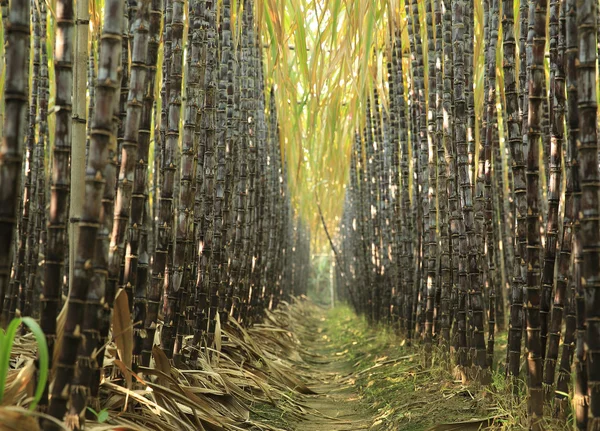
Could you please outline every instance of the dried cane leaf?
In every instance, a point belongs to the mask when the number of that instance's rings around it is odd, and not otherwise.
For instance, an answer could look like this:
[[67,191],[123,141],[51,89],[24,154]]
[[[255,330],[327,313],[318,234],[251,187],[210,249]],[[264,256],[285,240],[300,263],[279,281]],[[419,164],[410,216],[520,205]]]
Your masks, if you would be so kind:
[[123,289],[119,289],[115,298],[113,316],[113,334],[118,351],[119,356],[127,368],[131,368],[133,355],[133,331],[128,298],[126,293]]

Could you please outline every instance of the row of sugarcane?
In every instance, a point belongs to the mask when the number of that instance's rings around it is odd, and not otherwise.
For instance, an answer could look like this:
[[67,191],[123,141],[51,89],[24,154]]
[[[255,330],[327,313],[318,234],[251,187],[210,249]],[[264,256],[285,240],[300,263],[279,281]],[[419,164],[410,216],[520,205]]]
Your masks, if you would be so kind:
[[[598,4],[596,0],[424,0],[403,0],[389,29],[387,48],[380,54],[387,69],[385,86],[374,86],[366,98],[366,119],[363,129],[356,132],[343,220],[339,228],[343,267],[338,278],[341,290],[370,321],[393,324],[410,341],[423,340],[428,364],[434,343],[451,356],[464,378],[488,383],[497,363],[494,354],[496,332],[509,329],[505,373],[517,393],[525,380],[531,429],[543,429],[544,405],[555,405],[554,414],[567,418],[568,400],[572,396],[576,429],[600,430],[600,217],[597,127]],[[479,110],[476,93],[484,98]]]
[[[42,411],[82,428],[88,407],[100,412],[99,387],[102,377],[106,343],[111,339],[112,306],[126,297],[134,332],[133,363],[148,368],[159,327],[161,347],[169,359],[195,367],[200,347],[213,345],[216,329],[232,317],[245,326],[260,320],[265,310],[276,308],[280,301],[305,293],[310,243],[307,227],[295,217],[288,192],[273,91],[266,98],[260,38],[255,26],[253,0],[244,0],[234,12],[231,0],[104,0],[104,19],[94,21],[99,5],[87,1],[57,0],[51,12],[44,1],[11,1],[3,7],[5,81],[3,131],[0,161],[0,307],[3,326],[16,316],[38,317],[49,349],[53,379],[39,405]],[[43,427],[54,430],[57,423],[46,421]],[[53,95],[48,77],[54,76]],[[48,51],[53,32],[54,46]]]

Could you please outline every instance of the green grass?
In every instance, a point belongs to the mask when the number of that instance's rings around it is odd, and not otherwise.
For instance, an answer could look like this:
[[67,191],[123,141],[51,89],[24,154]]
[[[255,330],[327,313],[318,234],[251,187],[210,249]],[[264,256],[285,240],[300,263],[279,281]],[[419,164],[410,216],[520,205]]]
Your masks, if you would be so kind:
[[7,327],[6,331],[0,330],[0,404],[3,400],[7,375],[10,368],[10,363],[11,351],[13,346],[17,331],[22,324],[28,327],[34,335],[37,343],[39,360],[38,362],[39,370],[39,375],[33,399],[29,406],[29,410],[34,410],[43,395],[49,372],[49,355],[45,337],[43,332],[38,323],[33,319],[28,316],[23,318],[14,318]]
[[327,313],[327,320],[324,324],[325,330],[332,342],[338,349],[347,350],[347,356],[353,363],[353,370],[356,374],[356,385],[363,398],[375,411],[376,421],[383,429],[412,431],[425,430],[434,425],[479,417],[486,417],[490,414],[477,402],[476,394],[457,385],[454,381],[447,361],[443,361],[439,355],[435,354],[433,367],[424,370],[422,360],[422,352],[420,348],[406,346],[404,341],[393,333],[386,327],[371,328],[363,317],[358,317],[347,307],[341,306]]
[[250,415],[251,419],[261,423],[267,423],[272,426],[278,427],[284,429],[291,429],[289,422],[285,419],[287,412],[284,410],[278,407],[268,403],[254,403],[251,407],[251,411]]
[[[482,386],[475,382],[463,385],[450,358],[434,345],[431,367],[424,367],[424,352],[421,346],[408,347],[404,340],[385,326],[370,326],[364,317],[356,315],[348,306],[340,305],[333,309],[317,311],[306,327],[308,336],[327,341],[326,351],[320,353],[339,358],[342,373],[350,375],[350,380],[362,400],[372,411],[375,424],[372,430],[426,431],[443,424],[464,422],[460,429],[477,430],[479,425],[466,423],[472,420],[494,419],[484,423],[494,430],[527,430],[526,395],[523,391],[517,399],[512,394],[512,389],[504,376],[504,364],[506,352],[506,333],[500,332],[496,336],[494,361],[495,365],[490,386]],[[289,423],[295,423],[284,406],[274,406],[267,404],[252,405],[252,417],[287,430],[295,428]],[[572,429],[572,425],[548,419],[545,424],[547,430],[552,431]],[[551,414],[549,407],[546,414]]]
[[[525,395],[517,399],[512,396],[502,371],[506,353],[506,333],[496,334],[495,364],[501,364],[492,375],[492,384],[486,387],[473,383],[465,385],[454,377],[454,367],[450,359],[434,346],[432,367],[424,368],[422,347],[406,347],[404,340],[383,326],[370,327],[364,317],[356,316],[348,306],[340,306],[327,312],[326,319],[322,321],[323,332],[331,341],[332,349],[336,349],[347,357],[355,375],[355,384],[361,396],[375,411],[376,423],[386,430],[420,431],[427,430],[436,425],[495,417],[493,428],[488,429],[515,430],[527,429]],[[549,420],[546,428],[550,430],[567,430],[569,426]]]

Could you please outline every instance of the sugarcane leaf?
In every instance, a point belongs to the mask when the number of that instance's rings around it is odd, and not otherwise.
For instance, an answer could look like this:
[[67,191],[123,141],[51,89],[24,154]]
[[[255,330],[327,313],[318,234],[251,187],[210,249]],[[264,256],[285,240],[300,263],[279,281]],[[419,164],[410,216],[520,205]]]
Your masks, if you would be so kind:
[[9,368],[10,368],[10,357],[16,331],[20,323],[20,319],[13,319],[7,327],[6,332],[2,331],[3,333],[0,355],[0,402],[2,402],[6,385],[6,380]]
[[7,328],[6,333],[0,330],[0,345],[1,349],[0,354],[0,403],[3,399],[6,387],[6,380],[10,364],[10,356],[17,330],[21,324],[26,325],[33,333],[37,343],[39,360],[39,374],[38,381],[33,400],[29,407],[30,410],[34,410],[42,397],[48,377],[49,357],[45,336],[38,323],[33,319],[28,316],[23,318],[16,318],[12,320]]
[[133,334],[130,309],[127,293],[123,289],[119,289],[115,298],[113,316],[113,334],[119,355],[126,367],[131,368],[132,363],[133,339]]
[[[152,355],[154,359],[155,363],[155,368],[160,371],[165,375],[170,376],[171,370],[171,366],[168,359],[162,349],[158,346],[154,346],[152,349]],[[159,374],[158,376],[158,380],[161,385],[166,386],[168,385],[168,381],[164,377]]]
[[304,23],[304,17],[301,12],[297,7],[297,4],[293,1],[291,9],[292,16],[296,29],[294,32],[295,44],[295,50],[298,57],[298,60],[305,82],[309,82],[308,59],[308,53],[306,43],[306,35]]
[[53,357],[52,362],[53,366],[52,373],[54,373],[57,365],[59,363],[58,359],[61,349],[63,336],[67,313],[67,310],[69,302],[69,297],[68,296],[56,320],[56,338],[53,351]]
[[331,46],[334,46],[337,40],[337,32],[338,22],[340,11],[340,6],[341,0],[333,0],[333,6],[331,18]]
[[216,350],[220,353],[221,352],[222,342],[222,331],[220,318],[220,314],[218,312],[216,315],[215,336],[215,346]]
[[30,406],[30,410],[34,410],[41,399],[42,398],[48,377],[49,371],[49,354],[45,334],[37,322],[32,317],[25,317],[21,319],[23,324],[27,326],[35,336],[38,349],[38,361],[39,373],[37,386],[35,391],[34,400]]
[[268,3],[264,1],[264,14],[263,14],[269,35],[270,39],[269,48],[271,54],[270,59],[274,64],[278,56],[277,37],[276,39],[274,26]]

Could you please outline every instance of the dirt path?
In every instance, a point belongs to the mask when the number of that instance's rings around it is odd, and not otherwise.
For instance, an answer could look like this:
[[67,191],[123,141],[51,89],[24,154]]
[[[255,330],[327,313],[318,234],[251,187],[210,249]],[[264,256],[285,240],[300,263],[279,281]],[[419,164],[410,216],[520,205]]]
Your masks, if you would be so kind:
[[329,336],[323,310],[322,314],[308,320],[302,329],[302,333],[298,334],[307,353],[301,356],[312,367],[314,374],[314,381],[307,386],[318,395],[303,395],[303,403],[308,413],[294,423],[294,430],[313,431],[336,431],[373,430],[374,414],[364,400],[361,399],[354,385],[354,368],[352,363]]
[[[290,324],[283,327],[294,337],[293,349],[278,351],[282,358],[288,353],[289,370],[297,371],[297,378],[306,385],[284,394],[272,405],[260,411],[265,423],[274,427],[262,430],[337,431],[367,430],[372,431],[431,431],[450,430],[473,431],[481,429],[527,429],[526,403],[514,398],[501,379],[484,388],[476,382],[464,383],[457,376],[456,370],[442,349],[434,349],[432,366],[425,366],[421,347],[409,347],[395,332],[372,325],[344,305],[331,310],[319,308],[311,303],[290,310]],[[498,355],[504,356],[505,337],[498,337]],[[558,430],[566,429],[564,424],[556,426],[549,422],[547,429]],[[316,393],[306,396],[311,390]]]
[[[348,307],[340,306],[330,311],[308,304],[305,308],[292,309],[291,325],[285,327],[296,339],[295,346],[287,359],[292,370],[297,371],[297,378],[305,384],[300,395],[297,390],[282,394],[275,406],[262,404],[256,408],[265,423],[274,427],[265,429],[308,431],[349,431],[358,430],[381,431],[426,431],[446,429],[475,430],[497,421],[507,422],[507,400],[504,392],[491,393],[491,388],[483,389],[477,384],[464,385],[454,377],[454,370],[442,356],[436,353],[433,367],[424,367],[420,348],[407,347],[395,332],[368,324],[364,318],[356,316]],[[282,350],[279,354],[284,355],[288,352]]]

